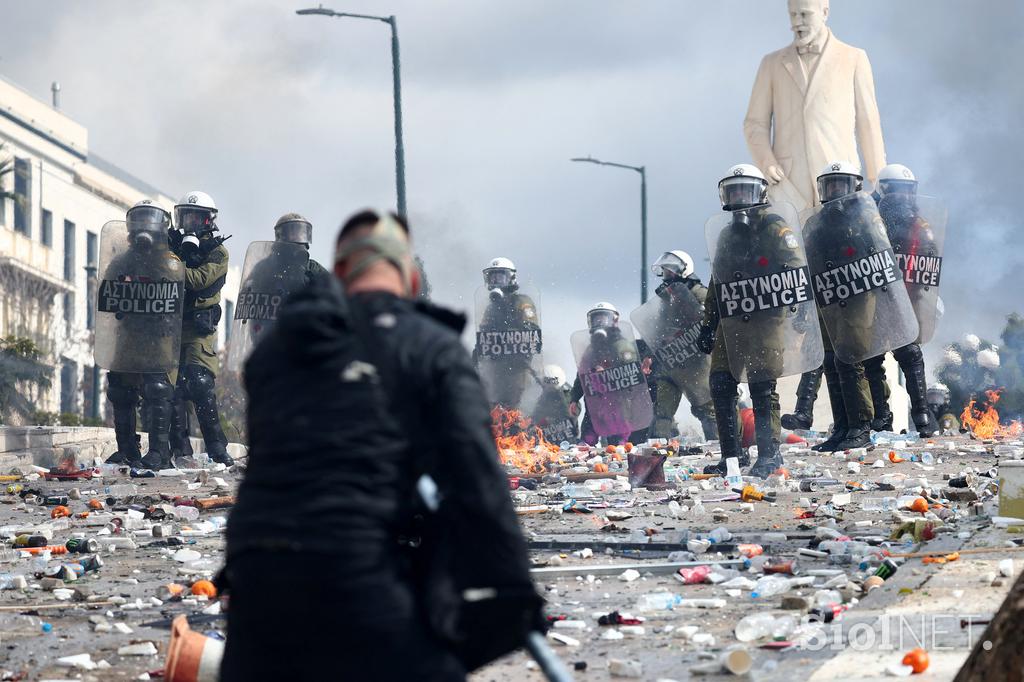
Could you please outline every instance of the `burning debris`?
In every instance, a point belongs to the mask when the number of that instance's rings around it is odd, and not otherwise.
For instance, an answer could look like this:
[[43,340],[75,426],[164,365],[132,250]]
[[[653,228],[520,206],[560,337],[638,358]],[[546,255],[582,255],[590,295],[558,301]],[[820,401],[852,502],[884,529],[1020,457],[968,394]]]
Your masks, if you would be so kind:
[[502,464],[514,467],[525,473],[545,473],[548,469],[548,465],[559,460],[560,448],[546,440],[542,430],[518,410],[508,410],[499,405],[491,411],[492,430]]
[[1004,389],[985,390],[985,400],[979,404],[973,397],[961,413],[960,420],[963,428],[968,429],[975,437],[983,439],[998,438],[1016,438],[1021,436],[1024,431],[1024,427],[1019,420],[1013,420],[1007,425],[1001,424],[999,413],[994,406],[1000,399]]

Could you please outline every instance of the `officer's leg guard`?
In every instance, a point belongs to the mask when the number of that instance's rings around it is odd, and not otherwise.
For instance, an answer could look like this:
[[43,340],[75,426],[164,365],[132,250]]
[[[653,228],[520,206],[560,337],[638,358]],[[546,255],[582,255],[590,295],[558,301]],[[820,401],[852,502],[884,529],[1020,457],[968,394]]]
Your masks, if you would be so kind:
[[871,432],[870,423],[873,412],[870,404],[871,395],[864,373],[863,363],[845,363],[836,358],[835,362],[847,415],[847,431],[844,439],[836,444],[836,451],[867,446],[871,441]]
[[846,408],[835,364],[834,351],[826,351],[823,366],[823,371],[827,387],[833,421],[833,429],[830,437],[823,442],[811,448],[813,451],[828,452],[835,451],[837,444],[845,438],[848,427]]
[[752,476],[765,479],[784,464],[780,450],[781,428],[775,381],[762,381],[749,384],[755,420],[755,437],[758,453],[757,458],[749,473]]
[[143,391],[143,396],[148,408],[147,412],[149,440],[149,451],[143,459],[144,466],[153,469],[173,469],[169,440],[174,389],[169,382],[166,375],[146,375]]
[[229,464],[234,463],[226,451],[227,440],[221,427],[215,392],[215,376],[207,368],[189,364],[182,371],[185,379],[189,397],[194,405],[199,426],[202,433],[207,453],[214,462]]
[[724,475],[726,471],[726,460],[731,457],[736,457],[741,467],[749,464],[749,457],[741,446],[737,411],[738,393],[738,383],[728,371],[713,371],[710,375],[709,379],[721,451],[721,457],[718,463],[705,467],[704,472]]
[[137,419],[136,412],[139,402],[139,395],[137,389],[129,384],[120,373],[110,372],[108,376],[108,385],[107,396],[112,404],[117,451],[105,461],[110,464],[127,464],[138,467],[141,459],[140,440],[136,432],[136,425]]
[[188,402],[188,392],[184,376],[179,372],[173,396],[169,440],[172,459],[180,457],[187,457],[193,455],[190,437]]
[[896,349],[893,353],[906,378],[906,387],[911,403],[911,415],[920,437],[931,437],[938,431],[938,424],[927,405],[927,396],[926,371],[922,352],[920,346],[915,343]]
[[818,369],[807,372],[802,375],[797,391],[797,399],[794,413],[784,415],[780,418],[782,427],[791,430],[805,430],[810,429],[813,422],[813,409],[820,386],[824,369],[820,366]]
[[656,390],[655,415],[653,427],[650,431],[650,438],[671,438],[675,415],[681,399],[681,391],[674,381],[670,377],[660,376],[655,381]]
[[871,430],[876,431],[891,431],[893,427],[893,415],[889,403],[890,392],[884,367],[885,353],[883,355],[863,361],[865,376],[868,383],[872,400],[874,414],[871,423]]
[[709,441],[717,438],[718,434],[716,422],[716,414],[713,401],[710,401],[701,405],[695,405],[691,403],[691,412],[700,422],[705,440]]

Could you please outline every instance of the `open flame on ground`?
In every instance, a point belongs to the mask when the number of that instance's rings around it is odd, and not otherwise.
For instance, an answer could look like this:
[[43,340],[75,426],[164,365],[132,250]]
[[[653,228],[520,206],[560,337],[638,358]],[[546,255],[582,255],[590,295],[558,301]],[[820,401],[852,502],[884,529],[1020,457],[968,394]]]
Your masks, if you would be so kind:
[[534,424],[518,410],[509,410],[499,405],[491,411],[492,429],[501,462],[506,465],[511,465],[525,473],[545,473],[548,469],[548,464],[555,462],[559,459],[560,448],[546,440],[541,429]]
[[971,431],[977,438],[1011,438],[1018,437],[1024,433],[1024,427],[1019,420],[1013,420],[1007,425],[1001,425],[999,414],[995,407],[1001,396],[1003,389],[985,390],[985,399],[980,405],[972,398],[961,414],[960,419],[962,426]]

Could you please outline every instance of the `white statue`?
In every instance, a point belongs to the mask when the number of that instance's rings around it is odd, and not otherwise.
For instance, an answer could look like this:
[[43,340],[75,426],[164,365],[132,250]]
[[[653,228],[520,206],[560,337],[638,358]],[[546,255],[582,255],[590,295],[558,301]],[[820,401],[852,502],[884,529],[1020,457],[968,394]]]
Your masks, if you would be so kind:
[[816,177],[819,170],[834,159],[863,159],[862,166],[868,179],[874,183],[881,168],[886,165],[883,139],[871,67],[865,51],[838,41],[826,25],[829,13],[829,0],[787,0],[794,40],[792,44],[763,58],[754,85],[744,126],[744,132],[752,158],[771,183],[770,195],[775,200],[786,200],[801,210],[817,203]]

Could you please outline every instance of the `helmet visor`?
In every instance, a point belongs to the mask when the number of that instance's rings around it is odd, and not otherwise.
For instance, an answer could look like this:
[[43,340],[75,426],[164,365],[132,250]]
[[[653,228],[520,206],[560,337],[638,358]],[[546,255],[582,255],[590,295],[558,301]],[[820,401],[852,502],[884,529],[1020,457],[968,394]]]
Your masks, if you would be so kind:
[[892,180],[879,180],[878,187],[879,193],[884,196],[885,195],[900,194],[913,196],[916,195],[918,183],[916,181],[891,179]]
[[494,268],[483,271],[486,286],[491,289],[498,288],[506,288],[512,285],[513,277],[513,272],[507,268]]
[[610,328],[615,326],[618,316],[615,312],[608,310],[595,310],[588,313],[588,323],[591,330],[602,328]]
[[196,234],[210,229],[213,221],[213,213],[207,209],[190,206],[179,206],[175,208],[175,222],[178,229],[185,233]]
[[821,203],[825,203],[857,192],[861,181],[855,175],[841,174],[830,174],[818,178],[817,184]]
[[665,254],[653,264],[652,269],[655,276],[666,279],[681,278],[684,274],[685,266],[679,258],[673,254]]
[[162,209],[156,206],[144,205],[129,209],[126,216],[127,225],[129,233],[142,231],[153,232],[166,232],[170,222],[168,214]]
[[276,238],[278,241],[298,243],[308,245],[311,243],[312,227],[310,223],[303,221],[288,221],[275,227]]
[[719,185],[721,203],[725,210],[734,210],[746,208],[763,204],[767,202],[767,183],[758,179],[745,176],[736,176],[723,179]]

